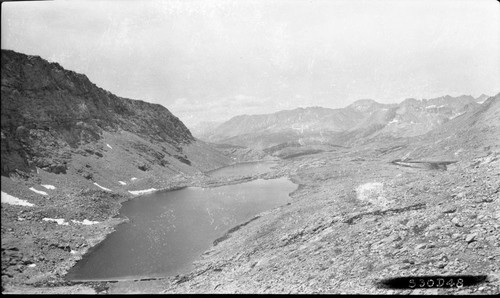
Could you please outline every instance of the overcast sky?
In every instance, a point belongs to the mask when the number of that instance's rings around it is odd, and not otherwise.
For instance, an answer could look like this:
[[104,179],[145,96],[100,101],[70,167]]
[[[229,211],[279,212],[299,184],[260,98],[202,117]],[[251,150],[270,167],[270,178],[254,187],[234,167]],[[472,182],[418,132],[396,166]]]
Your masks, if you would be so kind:
[[189,126],[201,121],[226,120],[238,114],[257,114],[308,106],[343,107],[358,99],[371,98],[384,103],[398,102],[410,97],[419,99],[450,95],[470,94],[476,97],[484,93],[492,96],[500,91],[500,4],[493,0],[348,0],[260,0],[223,1],[219,0],[187,1],[70,1],[2,3],[2,48],[39,56],[74,71],[86,74],[95,84],[120,96],[162,104]]

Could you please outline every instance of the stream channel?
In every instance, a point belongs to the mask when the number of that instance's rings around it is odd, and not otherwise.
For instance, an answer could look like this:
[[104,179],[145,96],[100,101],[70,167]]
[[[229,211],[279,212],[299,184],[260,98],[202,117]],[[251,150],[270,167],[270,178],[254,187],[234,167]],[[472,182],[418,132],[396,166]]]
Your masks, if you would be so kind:
[[[205,251],[211,247],[214,240],[224,235],[230,228],[247,221],[262,212],[285,204],[290,201],[289,194],[298,187],[286,178],[266,180],[260,179],[248,182],[209,188],[189,187],[172,191],[161,191],[139,197],[124,203],[120,211],[120,216],[129,218],[129,222],[120,225],[103,241],[89,251],[68,273],[65,278],[74,281],[110,281],[171,276],[188,273],[192,268],[192,263]],[[272,169],[273,162],[254,162],[237,164],[206,173],[213,177],[261,174]]]

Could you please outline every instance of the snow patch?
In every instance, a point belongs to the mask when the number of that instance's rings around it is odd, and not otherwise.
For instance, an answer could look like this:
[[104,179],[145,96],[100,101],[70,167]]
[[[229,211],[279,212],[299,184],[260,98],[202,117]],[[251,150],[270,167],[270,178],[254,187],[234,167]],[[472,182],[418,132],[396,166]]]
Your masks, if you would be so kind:
[[466,113],[464,112],[457,114],[452,116],[449,118],[450,120],[460,116]]
[[28,267],[32,267],[30,268],[36,267],[36,264],[29,264]]
[[41,220],[45,221],[49,221],[56,222],[60,225],[69,225],[69,223],[64,221],[66,220],[62,218],[60,219],[44,218]]
[[117,181],[122,185],[126,185],[126,183],[122,181]]
[[394,118],[391,122],[387,123],[390,124],[397,123],[400,121]]
[[41,185],[41,186],[46,188],[47,189],[53,190],[57,188],[56,187],[52,185]]
[[138,195],[142,194],[156,191],[156,189],[154,188],[150,188],[152,189],[143,190],[133,191],[129,191],[131,194]]
[[371,182],[367,183],[361,185],[356,188],[357,198],[363,201],[367,201],[372,204],[385,206],[389,201],[383,196],[384,192],[384,184],[377,182]]
[[87,225],[99,224],[101,222],[95,221],[89,221],[91,220],[84,219],[83,221],[71,220],[73,223]]
[[427,106],[424,108],[429,109],[436,108],[436,105],[429,105],[431,106]]
[[409,157],[411,153],[412,152],[408,152],[408,153],[404,155],[401,159],[403,161],[407,160]]
[[137,179],[138,178],[134,177],[129,180],[133,181]]
[[106,144],[108,148],[109,147],[110,149],[114,149],[108,144]]
[[30,206],[34,206],[34,204],[27,202],[29,201],[22,200],[16,197],[10,195],[2,191],[1,194],[1,203],[11,204],[11,205]]
[[43,195],[48,195],[47,193],[43,191],[39,191],[32,187],[28,189],[36,193]]
[[102,189],[108,191],[112,191],[109,189],[101,186],[95,182],[94,181],[94,185],[95,185]]

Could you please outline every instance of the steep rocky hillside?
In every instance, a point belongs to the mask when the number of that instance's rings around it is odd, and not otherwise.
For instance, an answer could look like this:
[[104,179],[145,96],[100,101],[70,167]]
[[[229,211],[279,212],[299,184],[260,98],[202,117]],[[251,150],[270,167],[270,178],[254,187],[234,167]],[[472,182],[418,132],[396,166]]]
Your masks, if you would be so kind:
[[410,137],[424,134],[446,122],[464,113],[475,106],[479,105],[472,96],[464,96],[456,97],[447,96],[443,97],[420,101],[415,99],[407,99],[400,104],[397,109],[395,109],[393,118],[388,122],[384,126],[377,134],[388,135],[399,137]]
[[[75,156],[87,156],[92,155],[106,159],[105,152],[112,146],[105,142],[105,135],[116,137],[122,135],[124,144],[145,158],[137,162],[147,170],[154,165],[164,167],[171,165],[171,170],[178,172],[185,172],[185,165],[196,167],[184,151],[185,147],[193,146],[196,141],[184,124],[163,106],[119,97],[96,86],[84,75],[63,69],[59,64],[49,62],[37,56],[30,56],[2,49],[1,96],[2,175],[8,175],[17,169],[26,172],[32,172],[39,168],[55,173],[66,173]],[[223,156],[218,156],[222,159],[211,167],[216,167],[226,162]],[[126,135],[131,134],[140,141],[133,141]],[[200,146],[210,151],[209,146],[198,144]],[[204,168],[211,165],[199,165]],[[120,162],[116,159],[113,165]]]
[[500,151],[500,121],[500,93],[495,96],[489,98],[479,105],[474,105],[460,115],[438,127],[432,131],[425,135],[419,136],[416,140],[417,146],[407,153],[407,158],[418,158],[422,156],[442,158],[467,160],[479,156]]
[[468,105],[461,114],[446,121],[432,130],[424,134],[412,137],[398,137],[380,134],[351,143],[351,148],[356,152],[376,150],[378,158],[383,158],[388,161],[395,160],[423,160],[448,161],[467,160],[500,151],[500,140],[498,136],[500,132],[500,94],[497,95],[490,97],[481,104]]
[[1,187],[2,287],[8,285],[46,285],[55,282],[60,284],[65,273],[89,248],[97,244],[124,219],[116,218],[122,202],[138,195],[161,189],[169,189],[187,185],[204,177],[204,172],[233,163],[233,157],[202,141],[195,139],[183,123],[163,106],[119,97],[96,86],[84,75],[64,69],[56,63],[50,63],[39,57],[2,50],[1,63]]

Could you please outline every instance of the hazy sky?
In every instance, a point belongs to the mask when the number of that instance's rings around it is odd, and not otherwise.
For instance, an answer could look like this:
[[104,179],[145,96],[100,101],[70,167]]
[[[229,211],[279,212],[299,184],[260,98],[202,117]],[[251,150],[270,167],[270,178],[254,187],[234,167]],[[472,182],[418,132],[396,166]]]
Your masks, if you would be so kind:
[[238,114],[257,114],[308,106],[343,107],[358,99],[371,98],[384,103],[399,102],[408,97],[429,98],[445,95],[471,94],[476,97],[483,93],[493,95],[500,92],[500,4],[494,0],[348,0],[259,0],[222,1],[218,0],[189,1],[96,1],[12,2],[2,4],[2,48],[39,56],[74,71],[86,74],[95,84],[120,96],[163,104],[189,126],[205,120],[226,120]]

